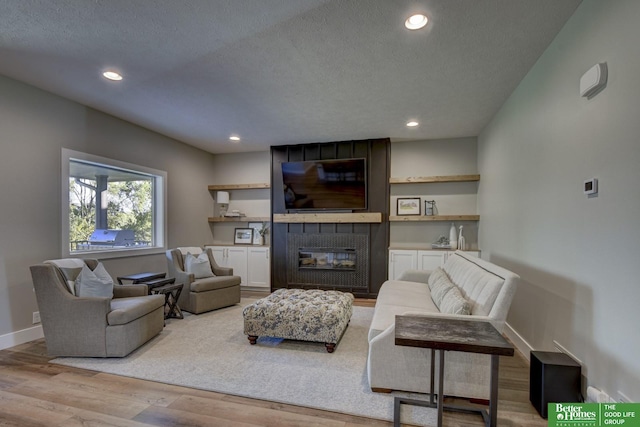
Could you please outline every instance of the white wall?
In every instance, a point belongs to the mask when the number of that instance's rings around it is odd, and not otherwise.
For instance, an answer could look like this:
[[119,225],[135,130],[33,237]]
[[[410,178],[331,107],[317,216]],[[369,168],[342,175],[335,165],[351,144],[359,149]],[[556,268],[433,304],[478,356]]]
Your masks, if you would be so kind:
[[[0,76],[0,348],[8,346],[21,336],[32,336],[19,332],[32,329],[32,313],[38,309],[32,287],[29,266],[47,259],[59,258],[61,254],[61,197],[61,147],[168,171],[168,247],[184,245],[201,245],[211,239],[207,218],[210,214],[211,198],[206,186],[213,178],[213,155],[33,87]],[[113,276],[150,270],[167,271],[164,254],[107,260],[104,264]]]
[[[465,175],[477,173],[477,141],[475,137],[464,138],[403,142],[392,142],[391,147],[391,177],[398,178],[446,175]],[[439,215],[477,214],[477,182],[455,182],[449,183],[391,184],[390,215],[396,215],[398,197],[421,197],[421,213],[424,214],[424,200],[435,200]],[[450,222],[392,222],[390,229],[390,247],[412,247],[431,248],[430,244],[443,235],[449,237]],[[478,222],[474,221],[456,222],[456,226],[464,225],[463,233],[469,249],[477,249]]]
[[[553,350],[555,339],[584,362],[589,383],[606,391],[615,399],[619,389],[634,401],[640,401],[640,309],[640,185],[640,30],[637,19],[640,14],[640,3],[636,0],[599,1],[585,0],[479,138],[478,164],[482,179],[479,186],[480,240],[483,257],[518,272],[523,279],[510,311],[507,323],[535,350]],[[579,78],[597,62],[608,62],[609,78],[607,88],[591,100],[579,97]],[[592,177],[599,178],[600,191],[597,197],[587,198],[582,192],[583,181]]]
[[[245,184],[270,183],[271,169],[271,158],[270,151],[224,154],[215,154],[213,162],[213,176],[210,184],[220,185],[229,184]],[[244,213],[249,217],[270,217],[271,212],[270,203],[270,189],[230,190],[230,197],[229,210],[238,210]],[[212,244],[232,244],[235,227],[246,227],[246,222],[232,223],[215,223],[211,225]],[[215,204],[215,192],[211,192],[211,199],[210,216],[219,216],[219,206]]]

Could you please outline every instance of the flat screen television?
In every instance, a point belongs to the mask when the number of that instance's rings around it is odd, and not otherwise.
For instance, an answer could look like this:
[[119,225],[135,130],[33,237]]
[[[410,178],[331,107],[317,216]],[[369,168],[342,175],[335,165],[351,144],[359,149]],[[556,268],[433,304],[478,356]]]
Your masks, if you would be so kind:
[[367,178],[366,159],[361,158],[353,159],[323,160],[288,162],[282,162],[282,172],[285,209],[292,211],[307,210],[332,210],[336,211],[349,210],[362,210],[367,208]]

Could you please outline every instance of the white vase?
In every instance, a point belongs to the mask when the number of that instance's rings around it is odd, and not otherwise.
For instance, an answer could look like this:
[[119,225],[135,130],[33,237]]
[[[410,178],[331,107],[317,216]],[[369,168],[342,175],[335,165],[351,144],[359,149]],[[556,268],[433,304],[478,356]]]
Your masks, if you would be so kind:
[[450,237],[449,235],[450,245],[452,250],[456,250],[458,246],[457,235],[456,229],[454,223],[452,223],[450,229]]

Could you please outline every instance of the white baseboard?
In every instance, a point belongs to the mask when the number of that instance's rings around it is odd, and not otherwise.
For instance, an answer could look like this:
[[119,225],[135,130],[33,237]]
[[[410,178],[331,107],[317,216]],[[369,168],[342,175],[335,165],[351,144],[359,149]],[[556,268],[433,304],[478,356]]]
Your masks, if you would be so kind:
[[42,338],[44,337],[43,330],[41,325],[37,325],[32,327],[0,336],[0,350],[2,350],[16,346],[31,341]]
[[514,345],[521,354],[530,362],[530,352],[533,348],[522,336],[507,323],[506,322],[504,332],[507,337]]

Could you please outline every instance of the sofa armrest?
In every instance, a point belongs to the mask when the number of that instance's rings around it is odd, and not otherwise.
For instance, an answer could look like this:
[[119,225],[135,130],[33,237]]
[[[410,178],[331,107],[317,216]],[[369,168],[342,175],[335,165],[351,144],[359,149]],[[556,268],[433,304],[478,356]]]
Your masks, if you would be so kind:
[[232,268],[216,266],[212,268],[213,272],[216,276],[232,276],[233,274],[233,268]]
[[430,273],[431,275],[432,270],[406,270],[399,276],[397,280],[404,281],[418,282],[423,283],[427,283]]
[[139,284],[135,285],[115,285],[113,290],[114,298],[122,298],[133,297],[144,296],[148,295],[148,287],[143,284]]
[[181,283],[188,289],[190,284],[195,280],[195,275],[192,273],[188,273],[179,269],[175,269],[173,273],[175,279],[175,283]]

